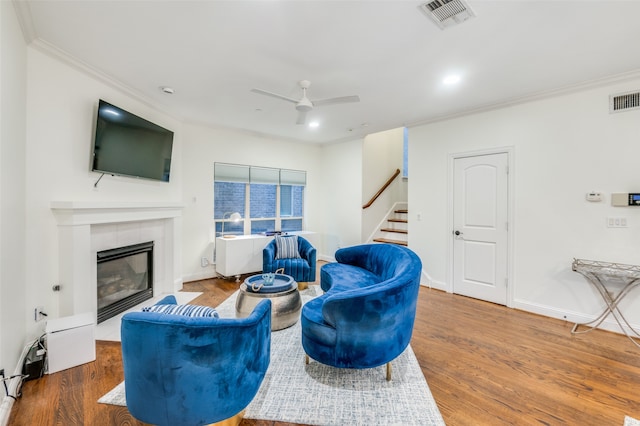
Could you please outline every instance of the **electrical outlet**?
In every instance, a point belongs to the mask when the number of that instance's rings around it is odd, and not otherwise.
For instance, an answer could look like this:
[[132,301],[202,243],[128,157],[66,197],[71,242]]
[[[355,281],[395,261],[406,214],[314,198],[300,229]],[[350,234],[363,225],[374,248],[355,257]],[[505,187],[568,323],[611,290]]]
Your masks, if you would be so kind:
[[202,257],[201,260],[201,267],[207,267],[209,265],[209,261],[207,257]]
[[37,322],[38,322],[44,319],[45,317],[45,315],[43,315],[44,309],[44,307],[42,306],[37,306],[34,310],[34,321]]

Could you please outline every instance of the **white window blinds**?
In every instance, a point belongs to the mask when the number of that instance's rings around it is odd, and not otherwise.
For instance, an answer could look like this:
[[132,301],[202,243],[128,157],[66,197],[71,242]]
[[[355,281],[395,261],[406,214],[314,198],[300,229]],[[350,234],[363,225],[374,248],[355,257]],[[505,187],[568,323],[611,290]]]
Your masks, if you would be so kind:
[[214,181],[219,182],[230,182],[249,183],[306,186],[306,171],[282,169],[242,165],[223,163],[214,163]]
[[214,181],[223,182],[227,182],[250,183],[250,167],[248,166],[231,164],[219,163],[214,163]]
[[280,185],[289,185],[306,186],[306,172],[302,171],[280,169]]

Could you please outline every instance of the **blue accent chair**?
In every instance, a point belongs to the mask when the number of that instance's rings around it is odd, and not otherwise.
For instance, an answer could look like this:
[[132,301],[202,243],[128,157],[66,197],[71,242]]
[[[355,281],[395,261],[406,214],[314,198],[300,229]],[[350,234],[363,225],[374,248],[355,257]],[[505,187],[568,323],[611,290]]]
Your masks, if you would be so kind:
[[316,249],[307,240],[298,235],[298,252],[301,258],[292,258],[276,259],[277,255],[277,247],[275,239],[269,242],[263,250],[263,273],[274,272],[280,268],[284,268],[284,274],[292,276],[295,281],[300,282],[312,282],[316,280]]
[[[250,316],[239,319],[203,317],[191,317],[151,312],[135,312],[124,314],[121,324],[122,352],[127,406],[132,416],[143,422],[158,425],[198,425],[214,423],[234,416],[246,408],[258,391],[270,361],[271,323],[271,300],[265,299],[257,305]],[[168,296],[157,304],[176,304],[176,299],[172,296]]]
[[422,264],[418,256],[408,248],[390,244],[366,244],[339,249],[335,255],[337,262],[324,265],[321,269],[321,288],[327,293],[306,303],[301,312],[302,344],[307,356],[323,364],[343,368],[370,368],[387,364],[387,380],[391,379],[390,362],[402,353],[409,344],[413,330]]

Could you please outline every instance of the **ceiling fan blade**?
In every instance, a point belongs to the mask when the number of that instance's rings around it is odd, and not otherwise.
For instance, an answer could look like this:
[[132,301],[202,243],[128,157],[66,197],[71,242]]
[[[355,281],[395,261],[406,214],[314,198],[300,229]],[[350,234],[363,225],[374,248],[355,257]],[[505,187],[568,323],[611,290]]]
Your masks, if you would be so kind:
[[299,111],[297,119],[296,124],[300,125],[304,125],[306,121],[306,117],[307,111]]
[[298,104],[299,100],[294,99],[281,95],[267,91],[261,89],[257,89],[255,88],[250,90],[252,92],[272,97]]
[[312,101],[313,105],[316,106],[341,103],[359,102],[360,100],[359,96],[355,95],[347,96],[339,97],[324,99],[316,100]]

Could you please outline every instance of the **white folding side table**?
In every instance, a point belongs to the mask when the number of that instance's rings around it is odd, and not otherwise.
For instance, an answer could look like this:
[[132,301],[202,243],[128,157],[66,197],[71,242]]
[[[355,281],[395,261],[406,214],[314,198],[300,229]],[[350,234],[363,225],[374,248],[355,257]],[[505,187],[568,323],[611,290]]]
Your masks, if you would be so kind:
[[[627,295],[636,287],[640,284],[640,266],[579,259],[574,259],[572,266],[572,270],[581,274],[596,288],[606,304],[606,308],[598,317],[591,321],[584,323],[576,323],[571,330],[572,334],[586,333],[598,327],[610,313],[612,315],[623,332],[634,344],[640,348],[640,344],[634,339],[640,335],[628,322],[619,308],[619,304],[623,299]],[[614,281],[622,284],[620,289],[617,294],[613,292],[613,286],[611,285]],[[581,326],[589,327],[586,330],[578,331]],[[629,329],[635,336],[631,335]],[[626,325],[625,329],[622,323]]]

